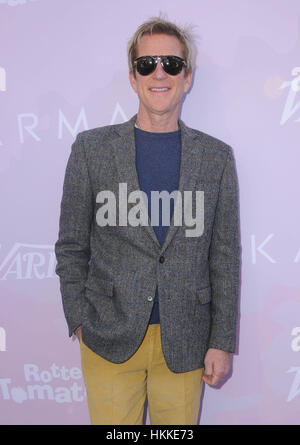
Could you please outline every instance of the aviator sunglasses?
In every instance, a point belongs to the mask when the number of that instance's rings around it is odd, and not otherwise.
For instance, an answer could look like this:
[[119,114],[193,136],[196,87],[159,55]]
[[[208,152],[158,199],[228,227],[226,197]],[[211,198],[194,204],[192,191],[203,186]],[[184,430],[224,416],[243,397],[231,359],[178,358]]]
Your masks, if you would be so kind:
[[169,55],[164,55],[166,56],[160,55],[162,56],[143,56],[138,58],[134,60],[134,66],[136,66],[138,73],[144,76],[146,76],[154,72],[157,65],[159,59],[163,68],[166,73],[174,76],[180,73],[183,67],[188,65],[185,60],[177,56]]

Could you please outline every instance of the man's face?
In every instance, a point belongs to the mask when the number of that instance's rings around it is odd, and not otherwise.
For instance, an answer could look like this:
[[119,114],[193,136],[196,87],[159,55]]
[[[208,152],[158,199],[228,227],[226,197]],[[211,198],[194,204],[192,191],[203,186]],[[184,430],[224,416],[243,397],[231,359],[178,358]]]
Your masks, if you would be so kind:
[[[142,76],[136,70],[136,79],[131,70],[129,74],[130,82],[134,90],[138,95],[140,102],[140,111],[159,115],[168,114],[179,113],[180,104],[183,94],[187,92],[190,86],[192,78],[192,71],[185,78],[185,68],[178,74],[174,76],[167,74],[163,69],[159,60],[154,72],[146,76]],[[182,43],[174,36],[162,34],[156,34],[152,35],[143,35],[137,48],[137,57],[149,55],[174,55],[183,58]],[[153,91],[152,88],[162,88],[163,86],[169,89],[166,91]]]

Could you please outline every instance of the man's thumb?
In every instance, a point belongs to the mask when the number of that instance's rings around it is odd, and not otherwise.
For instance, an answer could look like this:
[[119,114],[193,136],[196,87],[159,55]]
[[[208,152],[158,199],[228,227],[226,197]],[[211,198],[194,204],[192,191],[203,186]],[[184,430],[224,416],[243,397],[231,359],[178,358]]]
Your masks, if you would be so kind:
[[208,375],[209,376],[213,374],[213,370],[212,363],[208,361],[208,362],[205,363],[204,371],[204,375]]

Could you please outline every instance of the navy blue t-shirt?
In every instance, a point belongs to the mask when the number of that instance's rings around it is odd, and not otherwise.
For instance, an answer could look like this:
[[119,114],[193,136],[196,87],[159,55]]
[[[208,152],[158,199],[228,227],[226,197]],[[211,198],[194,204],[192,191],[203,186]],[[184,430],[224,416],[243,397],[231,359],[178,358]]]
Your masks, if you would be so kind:
[[[140,189],[147,194],[148,200],[148,213],[151,219],[151,191],[156,191],[160,192],[164,190],[170,193],[175,190],[178,190],[181,156],[181,130],[163,133],[158,133],[148,132],[135,127],[136,159],[136,166],[139,182]],[[162,203],[159,199],[159,226],[152,225],[158,240],[162,247],[170,224],[162,226]],[[160,323],[159,313],[158,288],[156,286],[156,291],[153,308],[149,324]],[[171,221],[174,209],[174,200],[170,199],[170,221]]]

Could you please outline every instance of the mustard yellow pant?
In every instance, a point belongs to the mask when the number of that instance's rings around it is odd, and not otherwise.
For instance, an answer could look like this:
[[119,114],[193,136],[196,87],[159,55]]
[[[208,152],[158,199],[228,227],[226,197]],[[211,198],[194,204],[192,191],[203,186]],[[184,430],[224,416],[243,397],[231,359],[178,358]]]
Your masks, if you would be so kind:
[[143,421],[144,405],[147,395],[150,420],[151,425],[197,425],[202,387],[202,381],[203,367],[188,372],[174,373],[167,366],[162,352],[160,324],[150,324],[147,329],[144,339],[136,352],[126,361],[118,364],[108,361],[92,351],[80,340],[82,370],[87,394],[87,399],[91,423],[95,425],[142,425]]

